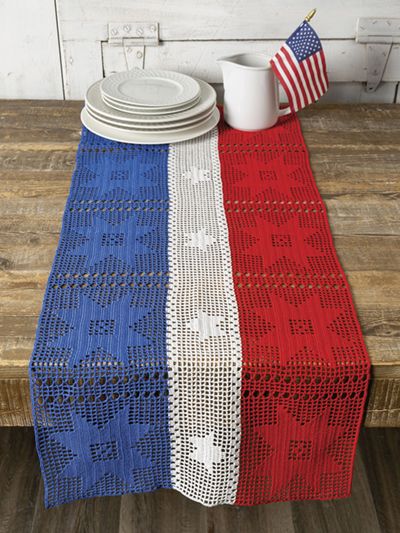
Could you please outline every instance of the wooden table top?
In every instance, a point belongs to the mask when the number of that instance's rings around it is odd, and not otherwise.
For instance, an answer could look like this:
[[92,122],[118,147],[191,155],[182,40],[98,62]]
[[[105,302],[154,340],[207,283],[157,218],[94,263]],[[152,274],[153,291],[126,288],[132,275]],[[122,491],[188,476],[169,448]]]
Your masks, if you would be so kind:
[[[373,367],[374,378],[400,378],[400,212],[398,199],[400,190],[400,105],[316,105],[299,113],[315,178],[328,210],[331,228],[339,257],[348,277]],[[26,379],[30,354],[32,350],[36,326],[46,283],[56,247],[80,134],[80,102],[40,101],[0,101],[0,379]]]

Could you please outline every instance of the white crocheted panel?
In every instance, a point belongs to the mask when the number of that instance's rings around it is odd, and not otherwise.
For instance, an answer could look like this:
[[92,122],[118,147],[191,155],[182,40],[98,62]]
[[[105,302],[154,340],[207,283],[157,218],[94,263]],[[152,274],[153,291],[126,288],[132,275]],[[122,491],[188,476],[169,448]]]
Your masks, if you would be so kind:
[[223,207],[222,186],[218,153],[218,132],[216,128],[199,139],[171,145],[169,155],[169,256],[170,284],[167,306],[167,347],[169,364],[171,368],[170,401],[171,465],[173,486],[191,499],[210,505],[235,502],[239,468],[240,427],[241,345],[237,304],[234,292],[227,224]]

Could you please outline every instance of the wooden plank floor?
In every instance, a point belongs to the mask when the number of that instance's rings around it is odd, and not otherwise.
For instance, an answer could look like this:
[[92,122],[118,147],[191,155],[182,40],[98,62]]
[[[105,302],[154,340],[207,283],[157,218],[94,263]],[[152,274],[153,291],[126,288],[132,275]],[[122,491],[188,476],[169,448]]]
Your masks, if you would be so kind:
[[[310,153],[311,163],[318,187],[327,206],[332,232],[339,257],[349,279],[361,325],[373,366],[373,376],[365,423],[370,426],[400,426],[400,178],[400,105],[317,105],[303,110],[300,115],[304,136]],[[82,102],[0,101],[0,418],[0,425],[31,425],[27,370],[45,286],[58,239],[62,215],[75,162],[75,154],[80,134],[79,112]]]
[[208,508],[189,500],[175,491],[165,490],[144,494],[99,498],[77,502],[45,511],[43,504],[43,484],[34,447],[33,429],[29,428],[0,428],[0,533],[191,533],[393,533],[399,532],[400,516],[400,463],[397,458],[400,447],[400,429],[364,429],[361,435],[354,474],[352,496],[347,499],[323,502],[305,502],[283,503],[244,508],[226,505]]

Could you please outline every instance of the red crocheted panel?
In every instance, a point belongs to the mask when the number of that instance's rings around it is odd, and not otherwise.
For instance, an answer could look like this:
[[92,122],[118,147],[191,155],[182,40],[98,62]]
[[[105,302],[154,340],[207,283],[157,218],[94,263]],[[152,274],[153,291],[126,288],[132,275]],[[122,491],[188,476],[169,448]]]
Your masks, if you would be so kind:
[[283,118],[274,128],[255,133],[239,132],[221,123],[219,131],[219,149],[225,211],[228,225],[236,297],[238,304],[243,360],[241,403],[241,444],[239,481],[236,503],[242,505],[289,500],[345,498],[350,493],[354,455],[367,392],[370,364],[344,272],[338,260],[330,232],[326,210],[312,174],[307,151],[297,116]]

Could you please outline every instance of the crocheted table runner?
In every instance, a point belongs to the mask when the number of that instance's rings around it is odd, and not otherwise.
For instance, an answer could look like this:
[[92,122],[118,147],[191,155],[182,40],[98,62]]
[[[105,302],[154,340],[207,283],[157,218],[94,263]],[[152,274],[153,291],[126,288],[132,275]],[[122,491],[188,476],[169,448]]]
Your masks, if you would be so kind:
[[130,145],[106,140],[83,129],[59,243],[43,303],[30,370],[33,411],[37,446],[45,483],[45,503],[50,506],[97,495],[113,495],[171,487],[206,505],[225,503],[244,505],[287,500],[341,498],[350,494],[354,455],[368,385],[369,363],[344,273],[337,259],[329,229],[325,207],[314,183],[297,117],[282,119],[274,128],[254,134],[235,131],[224,125],[193,141],[157,146]]

